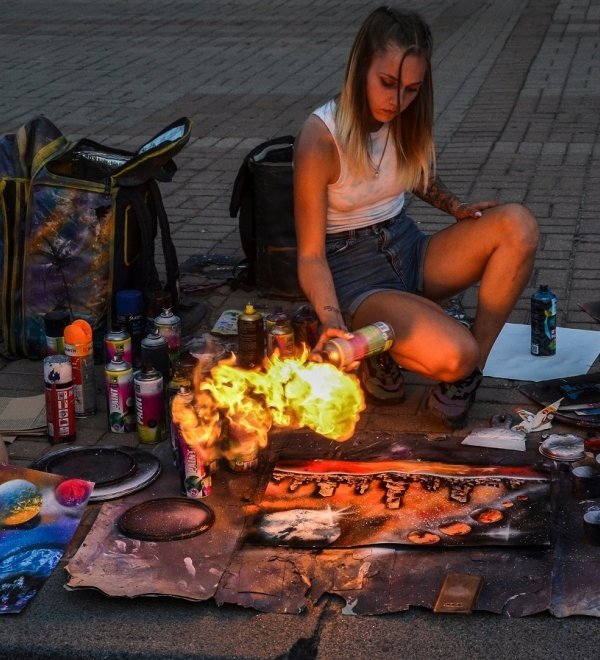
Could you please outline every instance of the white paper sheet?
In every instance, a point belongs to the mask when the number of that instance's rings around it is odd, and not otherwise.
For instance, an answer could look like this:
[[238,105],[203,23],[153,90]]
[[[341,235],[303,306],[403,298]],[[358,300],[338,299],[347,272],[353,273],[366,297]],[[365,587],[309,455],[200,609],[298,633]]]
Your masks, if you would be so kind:
[[482,429],[477,429],[464,438],[461,444],[465,445],[521,451],[526,451],[526,435],[523,433],[504,428],[486,428]]
[[531,336],[530,325],[506,324],[500,334],[493,347],[484,370],[484,376],[537,382],[552,379],[586,374],[600,352],[600,331],[557,327],[557,355],[546,357],[533,356],[530,352]]

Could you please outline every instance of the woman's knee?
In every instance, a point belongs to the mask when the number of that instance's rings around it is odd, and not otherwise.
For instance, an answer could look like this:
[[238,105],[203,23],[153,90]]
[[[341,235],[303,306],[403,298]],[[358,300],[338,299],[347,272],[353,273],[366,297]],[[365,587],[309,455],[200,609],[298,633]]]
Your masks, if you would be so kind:
[[509,240],[520,246],[525,252],[535,252],[538,246],[540,237],[539,226],[536,218],[533,214],[526,206],[516,203],[511,203],[503,206],[502,209],[504,211],[502,219],[503,225],[503,240]]
[[[479,347],[473,336],[469,334],[464,337],[454,337],[436,342],[435,348],[431,348],[419,356],[411,354],[411,366],[417,371],[430,378],[447,382],[453,382],[464,378],[472,373],[479,365],[481,357]],[[401,351],[395,352],[394,347],[391,351],[392,356],[399,364],[406,364],[406,357]]]
[[448,351],[441,366],[441,372],[440,379],[449,382],[460,380],[468,376],[479,366],[480,356],[478,344],[474,341],[453,347],[453,350]]

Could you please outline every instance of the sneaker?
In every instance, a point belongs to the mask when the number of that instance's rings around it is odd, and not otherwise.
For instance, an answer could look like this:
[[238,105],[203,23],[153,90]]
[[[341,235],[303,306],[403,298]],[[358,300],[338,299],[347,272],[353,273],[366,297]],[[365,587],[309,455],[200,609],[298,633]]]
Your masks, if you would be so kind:
[[453,428],[462,428],[465,424],[468,412],[475,399],[477,390],[483,378],[482,372],[477,368],[471,375],[464,379],[451,383],[440,383],[431,390],[427,404],[427,408]]
[[441,306],[444,312],[449,316],[453,318],[462,324],[468,329],[471,329],[474,323],[474,319],[467,315],[462,304],[462,299],[463,295],[462,294],[455,298],[451,298],[444,302]]
[[367,400],[376,404],[389,404],[400,403],[404,401],[404,384],[401,369],[388,353],[386,352],[364,359],[359,366],[358,375]]

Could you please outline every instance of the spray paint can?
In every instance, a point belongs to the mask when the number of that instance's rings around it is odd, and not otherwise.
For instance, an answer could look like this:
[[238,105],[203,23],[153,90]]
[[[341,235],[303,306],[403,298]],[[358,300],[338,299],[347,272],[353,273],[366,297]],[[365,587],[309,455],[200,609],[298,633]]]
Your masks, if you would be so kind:
[[353,362],[387,351],[394,344],[395,336],[393,328],[385,322],[377,322],[351,332],[354,336],[350,339],[336,338],[327,341],[322,352],[323,358],[338,367],[343,367],[349,365]]
[[[212,491],[211,474],[211,468],[207,463],[202,443],[187,442],[181,423],[188,424],[192,418],[192,425],[197,422],[196,414],[193,408],[194,397],[190,387],[184,385],[172,399],[171,428],[171,442],[176,466],[180,476],[181,492],[188,497],[196,499],[210,495]],[[180,416],[180,421],[175,421],[173,410]]]
[[125,362],[132,364],[133,357],[132,350],[132,343],[130,334],[126,331],[122,329],[117,330],[113,330],[106,334],[104,338],[105,354],[105,364],[111,361],[115,355],[120,354]]
[[160,314],[163,309],[167,309],[172,307],[172,298],[170,292],[159,288],[158,290],[144,291],[145,309],[145,330],[144,334],[148,334],[155,326],[155,318]]
[[64,354],[64,329],[70,322],[70,314],[66,311],[52,311],[45,314],[44,319],[44,324],[46,340],[46,355],[49,356]]
[[180,391],[182,387],[191,387],[191,378],[189,378],[182,362],[178,360],[175,364],[172,375],[165,388],[165,426],[166,432],[170,434],[171,424],[171,404],[172,400]]
[[292,318],[292,326],[294,330],[295,345],[299,355],[306,345],[310,350],[316,345],[319,335],[319,322],[316,314],[310,305],[302,305],[297,309]]
[[162,441],[164,430],[165,403],[164,398],[164,383],[162,375],[152,365],[146,365],[134,375],[134,386],[137,432],[141,443],[149,444]]
[[199,358],[192,354],[188,351],[184,351],[180,356],[180,360],[178,362],[183,373],[184,377],[188,379],[190,383],[193,381],[194,373],[197,367],[200,362]]
[[71,359],[63,354],[45,357],[43,366],[45,386],[45,397],[47,421],[47,431],[51,444],[76,440],[75,417],[75,406]]
[[132,343],[132,347],[133,359],[131,363],[135,368],[141,366],[140,351],[140,343],[144,334],[144,326],[145,320],[143,316],[143,295],[141,291],[134,289],[127,289],[116,292],[116,310],[117,324],[124,328],[130,335]]
[[183,464],[180,459],[181,455],[180,447],[184,440],[179,423],[173,419],[173,407],[181,413],[181,410],[187,409],[188,414],[195,419],[195,413],[192,408],[194,396],[190,385],[182,385],[177,392],[171,398],[169,402],[169,431],[171,444],[173,455],[173,463],[180,475],[182,492],[184,492],[184,473]]
[[250,444],[247,448],[235,452],[231,452],[227,460],[228,467],[234,472],[250,472],[257,469],[259,460],[258,457],[258,446],[255,442],[254,446]]
[[531,296],[531,354],[538,356],[551,356],[556,354],[556,333],[557,311],[557,298],[547,285],[540,285],[539,289]]
[[212,481],[209,467],[205,462],[201,445],[189,445],[183,441],[180,446],[181,457],[180,459],[183,465],[183,486],[182,491],[187,497],[197,499],[205,497],[212,493]]
[[144,365],[151,365],[161,373],[165,382],[169,381],[171,368],[167,341],[160,333],[157,327],[155,328],[143,338],[141,344],[141,360]]
[[93,343],[93,334],[91,326],[86,320],[78,319],[64,329],[64,345],[65,355],[69,357],[71,362],[75,397],[75,417],[80,418],[96,414],[96,397]]
[[282,307],[276,306],[272,311],[265,315],[264,320],[265,332],[267,333],[279,322],[290,322],[290,318],[288,314],[284,311]]
[[273,354],[277,348],[280,358],[291,357],[295,355],[294,333],[289,320],[278,320],[269,330],[267,336],[267,352],[269,356]]
[[163,310],[154,320],[155,326],[159,331],[160,335],[167,340],[169,357],[171,364],[175,363],[179,356],[181,341],[181,318],[172,312],[171,307]]
[[243,312],[238,318],[237,322],[238,336],[238,350],[237,361],[239,367],[246,368],[251,368],[260,367],[263,361],[265,352],[264,323],[263,315],[256,311],[252,303],[248,303]]
[[133,371],[130,363],[124,361],[119,353],[105,366],[105,384],[107,396],[107,407],[109,428],[112,432],[123,433],[135,430],[136,419],[135,414],[135,403],[133,387]]

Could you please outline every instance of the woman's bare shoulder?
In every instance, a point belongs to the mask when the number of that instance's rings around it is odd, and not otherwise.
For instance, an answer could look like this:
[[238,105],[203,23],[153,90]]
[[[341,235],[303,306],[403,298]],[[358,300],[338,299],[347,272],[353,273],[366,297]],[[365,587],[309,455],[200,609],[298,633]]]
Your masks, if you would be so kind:
[[318,166],[322,174],[327,174],[326,178],[330,181],[337,179],[339,168],[339,159],[336,145],[333,136],[323,121],[317,115],[311,115],[305,121],[299,133],[295,146],[295,159],[298,164],[305,163]]
[[311,114],[305,121],[298,136],[297,145],[300,149],[321,152],[335,152],[335,143],[332,134],[323,121],[317,115]]

